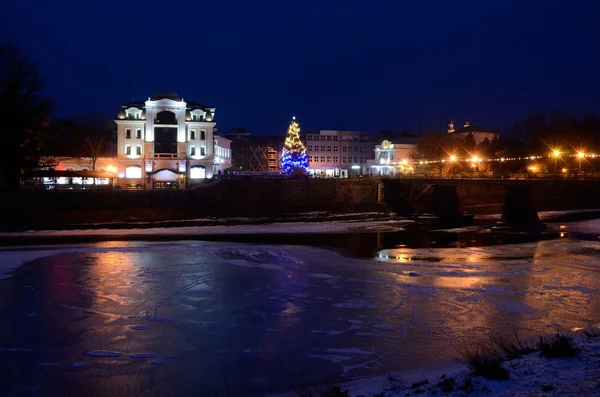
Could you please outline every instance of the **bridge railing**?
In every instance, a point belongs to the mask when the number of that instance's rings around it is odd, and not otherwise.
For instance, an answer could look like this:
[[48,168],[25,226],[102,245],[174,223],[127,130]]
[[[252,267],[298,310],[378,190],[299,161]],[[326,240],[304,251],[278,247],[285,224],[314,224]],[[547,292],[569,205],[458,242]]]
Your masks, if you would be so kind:
[[562,173],[558,174],[548,173],[506,173],[480,172],[478,173],[461,173],[449,174],[429,173],[421,173],[401,174],[394,176],[380,176],[384,178],[401,179],[442,179],[446,180],[457,179],[469,179],[520,180],[573,180],[596,179],[600,179],[600,172],[576,174],[578,173]]

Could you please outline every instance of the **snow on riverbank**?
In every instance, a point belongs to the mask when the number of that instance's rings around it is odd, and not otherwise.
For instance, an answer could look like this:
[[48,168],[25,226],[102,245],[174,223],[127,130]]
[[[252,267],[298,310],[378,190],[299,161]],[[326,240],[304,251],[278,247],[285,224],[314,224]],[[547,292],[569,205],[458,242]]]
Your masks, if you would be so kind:
[[201,226],[141,228],[137,229],[88,229],[66,230],[41,230],[22,232],[12,232],[0,233],[0,238],[7,237],[82,236],[142,236],[157,235],[170,236],[185,235],[190,236],[240,234],[269,234],[292,233],[339,233],[363,230],[368,231],[395,231],[405,226],[411,225],[415,221],[407,220],[378,220],[376,221],[340,221],[318,222],[290,222],[255,225]]
[[395,390],[376,391],[376,386],[351,389],[351,396],[377,396],[386,397],[425,396],[442,395],[450,397],[475,396],[483,395],[487,397],[516,396],[584,396],[591,397],[600,396],[600,336],[587,340],[580,340],[581,353],[573,358],[549,358],[541,357],[539,352],[532,353],[517,359],[504,362],[503,366],[510,372],[510,379],[503,381],[493,381],[480,377],[471,377],[466,369],[454,374],[429,378],[425,377],[408,379],[400,378],[406,387],[399,387]]
[[[600,213],[600,209],[585,209],[583,210],[573,210],[551,211],[539,211],[538,214],[539,217],[542,221],[560,216],[584,213]],[[480,215],[475,215],[475,219],[483,220],[487,219],[492,220],[500,220],[502,214],[484,214]]]

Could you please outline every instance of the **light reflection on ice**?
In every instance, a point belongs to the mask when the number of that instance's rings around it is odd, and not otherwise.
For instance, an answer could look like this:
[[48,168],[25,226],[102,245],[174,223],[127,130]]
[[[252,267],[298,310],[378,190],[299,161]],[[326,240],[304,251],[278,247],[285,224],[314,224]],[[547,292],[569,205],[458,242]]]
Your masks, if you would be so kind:
[[[193,379],[200,372],[208,378],[217,376],[215,368],[224,368],[243,357],[243,368],[249,376],[267,376],[260,373],[263,363],[317,361],[324,380],[337,381],[341,375],[351,378],[401,370],[412,366],[451,361],[455,353],[450,346],[456,337],[479,337],[506,324],[514,324],[528,332],[553,331],[557,328],[573,329],[600,322],[600,244],[593,242],[567,239],[509,246],[455,249],[409,249],[405,247],[384,251],[371,260],[348,258],[320,248],[221,243],[179,243],[161,244],[139,243],[101,244],[83,248],[50,251],[56,260],[39,263],[73,273],[77,288],[86,299],[85,304],[61,301],[54,302],[51,310],[58,310],[89,333],[77,348],[86,352],[86,359],[98,361],[97,357],[120,357],[113,361],[166,357],[170,352],[181,356],[181,377]],[[159,370],[168,372],[168,360]],[[49,279],[47,288],[57,288]],[[72,363],[73,357],[59,362]],[[84,316],[85,311],[98,314]]]

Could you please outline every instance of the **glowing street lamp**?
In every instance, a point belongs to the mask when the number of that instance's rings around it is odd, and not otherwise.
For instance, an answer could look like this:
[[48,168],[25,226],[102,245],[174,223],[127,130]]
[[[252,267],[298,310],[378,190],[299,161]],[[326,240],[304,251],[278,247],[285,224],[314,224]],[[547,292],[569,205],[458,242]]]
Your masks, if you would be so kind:
[[560,152],[558,150],[554,150],[553,152],[554,160],[554,173],[556,177],[557,171],[557,160],[560,155]]
[[451,155],[450,158],[451,164],[450,168],[450,172],[451,176],[453,174],[453,170],[454,162],[456,161],[456,157],[453,155]]

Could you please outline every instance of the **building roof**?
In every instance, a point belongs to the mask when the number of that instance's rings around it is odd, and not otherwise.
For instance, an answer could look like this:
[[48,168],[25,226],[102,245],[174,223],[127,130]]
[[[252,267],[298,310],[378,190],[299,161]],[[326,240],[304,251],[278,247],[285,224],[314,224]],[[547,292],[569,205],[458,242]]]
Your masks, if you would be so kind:
[[469,125],[469,126],[461,128],[455,131],[454,133],[469,133],[482,132],[493,133],[497,133],[497,132],[478,126],[473,125]]
[[150,100],[155,101],[163,99],[170,99],[174,101],[181,101],[181,99],[178,94],[179,93],[162,93],[158,92],[154,94],[154,96]]
[[[146,100],[131,100],[133,101],[122,104],[121,109],[117,116],[117,119],[125,119],[125,109],[134,107],[142,109],[142,119],[145,119],[145,108]],[[186,101],[186,108],[190,111],[198,109],[202,110],[207,113],[207,121],[212,121],[213,115],[215,108],[214,106],[206,106],[197,102],[191,101]],[[155,101],[163,99],[169,99],[175,101],[182,101],[182,100],[177,93],[155,93],[153,97],[149,98],[150,100]],[[188,111],[186,111],[186,120],[188,115]]]

